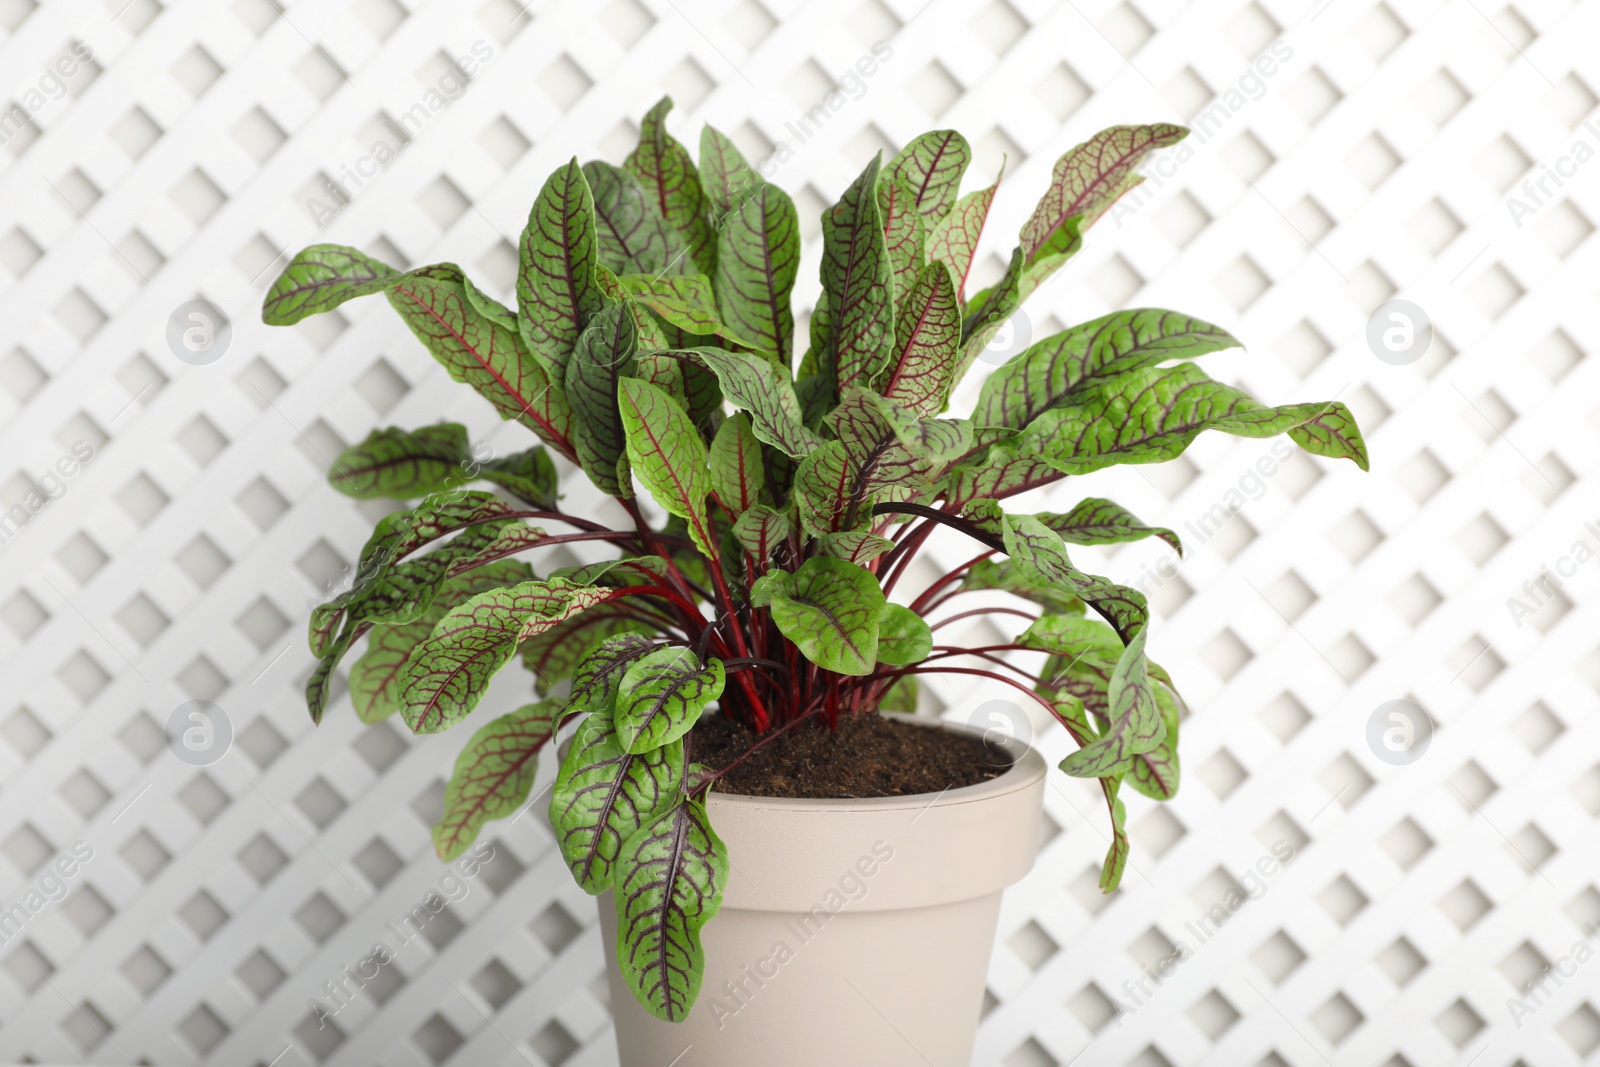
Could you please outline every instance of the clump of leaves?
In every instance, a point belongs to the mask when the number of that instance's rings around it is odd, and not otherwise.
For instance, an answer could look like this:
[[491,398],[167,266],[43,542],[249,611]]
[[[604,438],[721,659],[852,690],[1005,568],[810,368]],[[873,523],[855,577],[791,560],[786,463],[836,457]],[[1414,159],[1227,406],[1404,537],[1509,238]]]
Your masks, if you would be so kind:
[[[969,417],[945,414],[953,388],[1011,314],[1081,248],[1083,232],[1140,179],[1135,166],[1188,132],[1171,124],[1109,128],[1063,155],[998,284],[968,296],[965,284],[998,184],[961,194],[971,149],[956,131],[924,133],[886,164],[874,158],[823,217],[822,293],[799,361],[790,301],[801,245],[793,200],[749,166],[726,136],[706,128],[697,162],[666,130],[667,99],[645,115],[639,147],[620,165],[572,160],[544,183],[521,237],[515,311],[482,292],[452,263],[400,271],[350,248],[321,244],[300,252],[270,289],[263,319],[287,325],[360,296],[382,293],[445,369],[543,442],[524,452],[480,463],[459,425],[378,430],[335,462],[331,484],[356,498],[421,499],[377,524],[350,588],[313,612],[309,643],[319,662],[306,688],[312,718],[321,721],[333,670],[360,637],[368,643],[349,673],[352,704],[365,722],[398,713],[416,733],[444,731],[470,714],[497,671],[518,657],[534,673],[536,701],[479,728],[458,758],[434,841],[441,858],[455,858],[485,825],[528,801],[539,753],[567,720],[581,717],[554,786],[550,813],[574,879],[591,894],[615,890],[621,970],[641,1003],[662,1019],[684,1019],[701,984],[700,928],[715,915],[730,868],[703,801],[727,769],[692,763],[691,729],[710,705],[755,730],[758,745],[807,720],[914,707],[919,676],[944,672],[985,675],[1046,707],[1080,746],[1060,768],[1101,784],[1114,834],[1100,884],[1116,887],[1128,853],[1121,789],[1165,800],[1178,789],[1179,702],[1170,677],[1145,657],[1148,611],[1141,593],[1077,568],[1067,547],[1175,536],[1102,499],[1087,498],[1065,513],[1009,513],[1003,501],[1074,474],[1175,458],[1205,429],[1254,438],[1285,433],[1307,452],[1368,464],[1360,431],[1342,403],[1263,404],[1205,375],[1191,359],[1238,345],[1222,328],[1162,309],[1121,310],[1036,342],[985,380]],[[935,634],[960,596],[998,589],[1035,603],[1026,631],[1001,646],[940,645]],[[923,541],[940,525],[970,536],[979,552],[904,604],[891,599]],[[617,530],[559,509],[554,451],[627,509],[633,527]],[[539,575],[521,555],[579,541],[612,545],[616,559]],[[653,527],[637,501],[640,486],[668,516]],[[1046,657],[1036,672],[1007,657],[1027,650]],[[479,479],[503,492],[462,488]]]

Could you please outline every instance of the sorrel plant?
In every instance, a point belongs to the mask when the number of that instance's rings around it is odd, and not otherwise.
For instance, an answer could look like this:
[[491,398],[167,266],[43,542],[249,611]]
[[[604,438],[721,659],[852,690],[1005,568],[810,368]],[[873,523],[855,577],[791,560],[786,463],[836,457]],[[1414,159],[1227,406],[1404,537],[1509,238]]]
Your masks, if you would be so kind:
[[[968,271],[999,183],[961,195],[970,149],[957,131],[924,133],[887,163],[873,159],[823,217],[822,291],[798,362],[790,297],[802,251],[795,206],[714,129],[703,131],[698,162],[666,131],[667,99],[644,116],[639,146],[622,164],[568,162],[543,184],[521,237],[515,311],[484,294],[452,263],[400,271],[346,246],[314,245],[295,257],[265,298],[264,321],[284,325],[381,292],[446,370],[543,443],[482,463],[458,424],[378,430],[337,458],[330,484],[354,498],[421,499],[377,524],[349,588],[312,613],[308,707],[320,722],[335,666],[365,636],[348,684],[356,713],[369,723],[398,712],[415,733],[441,732],[469,715],[498,670],[517,657],[533,672],[536,701],[480,727],[458,757],[433,840],[443,860],[460,855],[486,823],[527,803],[541,751],[566,721],[581,716],[554,786],[550,814],[573,877],[591,894],[615,890],[620,969],[641,1003],[661,1019],[682,1020],[696,999],[704,964],[698,931],[717,911],[730,866],[704,800],[730,768],[693,762],[692,728],[710,705],[752,730],[758,747],[805,722],[916,708],[918,678],[947,672],[984,678],[1045,709],[1079,745],[1060,769],[1100,783],[1114,833],[1100,885],[1115,888],[1128,855],[1122,788],[1165,800],[1178,788],[1179,703],[1169,675],[1145,657],[1148,611],[1141,593],[1076,568],[1065,547],[1175,537],[1104,499],[1086,498],[1064,513],[1007,513],[1006,498],[1115,464],[1168,461],[1206,429],[1252,438],[1286,433],[1307,452],[1368,464],[1360,431],[1342,403],[1262,405],[1187,361],[1238,344],[1219,327],[1163,309],[1122,310],[1038,341],[989,375],[966,418],[944,415],[954,387],[1021,303],[1080,249],[1083,232],[1140,179],[1135,166],[1188,131],[1166,124],[1109,128],[1062,155],[997,284],[966,296]],[[998,589],[1032,603],[1018,638],[982,648],[939,643],[939,626],[961,618],[964,594]],[[970,537],[975,555],[902,603],[891,600],[923,542],[940,526]],[[620,530],[560,509],[552,451],[579,468],[632,519]],[[597,541],[616,558],[538,575],[522,554]],[[636,495],[637,482],[667,517],[653,525]],[[1014,661],[1019,652],[1043,653],[1033,670]],[[504,492],[463,489],[477,479]]]

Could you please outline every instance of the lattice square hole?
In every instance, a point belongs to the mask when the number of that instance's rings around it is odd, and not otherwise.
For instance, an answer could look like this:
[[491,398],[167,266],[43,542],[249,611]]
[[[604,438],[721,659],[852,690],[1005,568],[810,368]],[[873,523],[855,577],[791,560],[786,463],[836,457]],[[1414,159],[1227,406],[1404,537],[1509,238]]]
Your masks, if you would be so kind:
[[1498,970],[1519,996],[1526,990],[1529,985],[1540,978],[1550,963],[1543,954],[1528,941],[1524,941],[1521,945],[1503,957],[1497,965]]
[[117,732],[117,739],[141,765],[146,765],[158,755],[166,750],[167,739],[164,731],[150,716],[146,711],[140,710]]
[[1130,4],[1125,2],[1119,4],[1100,20],[1097,28],[1122,56],[1131,56],[1140,50],[1155,33],[1155,28]]
[[1521,714],[1511,725],[1512,734],[1534,755],[1539,755],[1564,732],[1565,726],[1542,701],[1534,704]]
[[1091,97],[1091,90],[1065,62],[1056,65],[1033,85],[1033,95],[1056,120],[1063,123]]
[[1473,927],[1493,908],[1493,904],[1469,877],[1438,901],[1439,910],[1460,930],[1464,933]]
[[1476,1038],[1486,1025],[1485,1020],[1463,999],[1457,999],[1452,1005],[1434,1019],[1434,1026],[1454,1045],[1459,1049],[1463,1049]]
[[1154,808],[1135,823],[1132,834],[1140,846],[1157,859],[1161,858],[1188,833],[1182,822],[1165,807],[1161,806]]
[[1098,1034],[1117,1017],[1118,1011],[1115,1003],[1092,982],[1085,986],[1065,1003],[1067,1008],[1090,1034]]
[[1334,1045],[1339,1045],[1364,1021],[1364,1017],[1351,1001],[1341,993],[1337,993],[1311,1014],[1309,1018],[1314,1027]]
[[553,957],[559,956],[582,932],[583,927],[562,904],[554,901],[530,923],[530,930]]
[[289,857],[266,833],[258,832],[236,855],[237,862],[263,887],[288,865]]
[[378,723],[363,729],[352,746],[374,772],[380,775],[386,772],[408,749],[407,743],[389,723]]
[[[264,770],[274,762],[288,746],[288,742],[266,717],[262,716],[254,720],[251,725],[238,735],[236,743],[258,768]],[[371,730],[363,731],[363,738]]]
[[58,790],[60,796],[87,822],[109,802],[112,793],[89,770],[80,768]]
[[231,560],[208,536],[202,533],[189,542],[173,560],[199,589],[208,589],[231,565]]
[[1404,818],[1379,839],[1379,845],[1402,870],[1408,870],[1421,860],[1434,846],[1434,840],[1409,816]]
[[320,775],[310,781],[295,798],[295,806],[320,830],[325,830],[348,806],[348,802]]
[[209,774],[201,771],[177,795],[177,800],[203,825],[209,825],[231,804],[231,799]]
[[1427,967],[1428,962],[1406,937],[1401,936],[1380,952],[1374,959],[1377,964],[1397,987],[1403,988]]
[[20,640],[26,641],[48,621],[50,614],[27,590],[18,590],[0,608],[0,617]]
[[937,60],[927,64],[906,86],[906,92],[923,110],[931,119],[938,119],[962,96],[963,88],[951,73]]
[[1442,127],[1471,100],[1471,94],[1449,70],[1442,68],[1419,84],[1410,99],[1417,112],[1437,127]]
[[29,823],[25,822],[6,839],[0,849],[13,864],[26,875],[30,876],[39,870],[54,854],[54,848],[50,841]]
[[1342,94],[1329,78],[1318,68],[1314,66],[1293,81],[1284,91],[1284,99],[1290,109],[1309,126],[1315,126],[1342,100]]
[[523,983],[497,958],[493,958],[470,980],[473,987],[495,1011],[498,1011],[523,988]]
[[324,944],[347,921],[344,912],[324,893],[318,891],[294,912],[294,920],[315,943]]
[[201,942],[208,941],[228,920],[230,916],[211,894],[202,889],[196,892],[179,910],[178,915]]
[[1347,875],[1342,874],[1317,894],[1317,901],[1327,914],[1342,926],[1348,926],[1360,912],[1366,908],[1370,900]]
[[1369,189],[1375,191],[1400,167],[1402,161],[1400,156],[1379,133],[1374,132],[1356,145],[1346,157],[1346,163],[1354,177]]
[[1198,773],[1201,780],[1219,799],[1227,799],[1248,777],[1248,772],[1227,749],[1219,749],[1200,766]]
[[1341,754],[1318,774],[1317,781],[1329,795],[1329,805],[1336,803],[1348,811],[1373,787],[1374,780],[1348,752]]
[[404,860],[380,837],[375,837],[353,856],[353,861],[358,870],[378,889],[382,888],[404,869]]
[[177,1030],[201,1056],[206,1056],[227,1037],[230,1031],[221,1018],[205,1003],[200,1003],[177,1025]]
[[1505,847],[1512,859],[1529,874],[1536,874],[1558,852],[1555,845],[1534,823],[1529,823],[1513,835]]
[[122,629],[142,647],[147,648],[154,643],[170,624],[172,620],[143,592],[137,594],[121,607],[114,616]]
[[43,986],[47,978],[55,972],[54,966],[31,941],[26,941],[8,955],[3,964],[4,968],[18,987],[30,994]]
[[1187,1009],[1186,1014],[1194,1024],[1214,1043],[1240,1019],[1240,1014],[1228,1000],[1217,990],[1212,989]]
[[1580,1056],[1586,1057],[1600,1046],[1600,1015],[1587,1003],[1583,1003],[1554,1027],[1561,1039]]
[[63,913],[85,938],[91,938],[115,916],[115,910],[92,885],[84,884],[71,893],[63,904]]
[[113,1029],[111,1022],[87,999],[77,1005],[60,1020],[59,1027],[85,1056],[106,1041],[106,1035]]
[[172,975],[174,969],[150,946],[146,943],[126,959],[120,969],[130,984],[146,999]]
[[1035,921],[1030,920],[1007,939],[1007,944],[1013,954],[1031,970],[1038,972],[1059,950],[1059,944]]
[[175,681],[191,698],[201,700],[214,700],[227,690],[229,680],[206,655],[197,656],[175,676]]
[[552,1067],[561,1067],[582,1047],[575,1037],[557,1020],[553,1019],[531,1037],[530,1042],[536,1054]]
[[1280,929],[1259,945],[1251,954],[1251,959],[1266,977],[1279,986],[1306,961],[1307,955],[1287,933]]
[[286,971],[269,955],[262,949],[258,948],[240,964],[235,973],[241,982],[255,997],[258,1001],[265,1001],[271,993],[279,987],[287,977]]
[[1335,525],[1329,533],[1329,541],[1353,564],[1359,563],[1385,539],[1383,533],[1366,514],[1358,509]]
[[1308,709],[1292,694],[1286,691],[1281,693],[1258,714],[1262,724],[1286,746],[1311,720],[1312,716]]
[[109,685],[112,676],[85,650],[80,649],[67,659],[55,673],[59,681],[83,703],[87,704]]

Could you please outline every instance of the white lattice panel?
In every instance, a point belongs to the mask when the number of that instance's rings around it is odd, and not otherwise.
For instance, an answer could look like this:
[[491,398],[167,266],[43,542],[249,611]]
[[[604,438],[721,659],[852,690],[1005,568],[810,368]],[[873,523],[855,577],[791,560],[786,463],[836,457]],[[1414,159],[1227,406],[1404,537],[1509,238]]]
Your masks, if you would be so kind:
[[[523,446],[466,390],[453,386],[379,301],[271,332],[255,311],[283,253],[318,239],[354,244],[401,264],[451,259],[507,296],[526,208],[544,175],[571,156],[621,158],[645,106],[670,91],[677,135],[692,145],[706,120],[729,132],[797,197],[809,246],[799,299],[814,299],[819,215],[871,154],[935,125],[961,128],[979,149],[971,186],[1008,164],[982,267],[992,278],[1058,153],[1102,126],[1129,121],[1193,121],[1187,152],[1095,230],[1086,252],[1030,307],[1033,337],[1130,303],[1169,306],[1224,324],[1250,347],[1211,368],[1270,402],[1343,398],[1366,426],[1375,469],[1275,457],[1270,442],[1204,440],[1168,467],[1107,473],[1061,489],[1040,507],[1103,492],[1185,535],[1186,560],[1145,545],[1084,558],[1153,596],[1156,652],[1189,696],[1184,790],[1172,805],[1133,804],[1134,864],[1115,898],[1093,891],[1105,830],[1091,790],[1059,777],[1047,803],[1052,831],[1032,876],[1006,899],[977,1064],[1569,1065],[1600,1049],[1600,904],[1596,609],[1600,543],[1596,299],[1600,205],[1600,4],[1550,0],[1150,0],[601,0],[591,3],[207,0],[0,0],[0,152],[0,509],[23,505],[27,523],[0,546],[0,890],[0,985],[0,1057],[62,1063],[614,1064],[593,905],[572,885],[537,814],[492,829],[493,860],[468,871],[441,868],[426,839],[460,735],[416,741],[392,725],[360,728],[342,697],[315,731],[302,707],[304,612],[352,560],[382,508],[353,505],[323,484],[328,458],[375,426],[456,418],[501,451]],[[1396,296],[1424,308],[1435,328],[1427,356],[1403,367],[1379,361],[1365,341],[1368,315]],[[167,717],[197,698],[223,707],[235,736],[225,758],[194,768],[168,751]],[[205,367],[176,360],[165,341],[168,316],[201,296],[232,318],[228,351]],[[1367,743],[1368,718],[1389,700],[1411,700],[1436,724],[1428,751],[1405,767],[1384,762]],[[307,1008],[348,970],[376,974],[325,1027]],[[934,688],[930,709],[965,718],[978,697],[956,683]],[[845,89],[819,130],[801,123],[837,80]],[[881,40],[888,51],[869,76],[842,77]],[[1537,1005],[1523,987],[1553,966]]]

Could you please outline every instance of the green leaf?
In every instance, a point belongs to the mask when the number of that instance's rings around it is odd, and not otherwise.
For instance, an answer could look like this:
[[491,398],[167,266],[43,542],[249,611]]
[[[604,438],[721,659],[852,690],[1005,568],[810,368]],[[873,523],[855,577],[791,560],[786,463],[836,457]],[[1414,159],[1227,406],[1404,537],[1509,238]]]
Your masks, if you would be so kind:
[[1213,430],[1256,439],[1299,430],[1293,439],[1317,455],[1351,459],[1364,470],[1369,466],[1364,442],[1347,408],[1339,402],[1293,404],[1274,408],[1260,404],[1241,391],[1211,380],[1193,363],[1184,363],[1171,368],[1141,368],[1075,393],[1071,404],[1050,409],[1034,421],[1023,437],[1022,448],[1036,450],[1041,458],[1065,474],[1082,474],[1116,464],[1161,462],[1178,456],[1204,430]]
[[963,293],[979,241],[1000,182],[998,175],[995,183],[984,189],[962,196],[947,215],[929,230],[927,241],[927,252],[929,260],[945,263],[953,276],[958,297]]
[[977,294],[968,302],[963,319],[963,340],[953,380],[959,382],[973,363],[984,351],[1009,317],[1020,307],[1024,297],[1023,288],[1024,263],[1021,248],[1014,249],[1006,270],[1000,281],[993,286]]
[[624,169],[636,178],[661,217],[678,232],[687,247],[694,269],[708,276],[714,273],[716,258],[715,236],[707,215],[708,206],[695,165],[687,150],[666,131],[666,117],[673,105],[671,98],[664,96],[642,119],[639,145],[625,160]]
[[581,722],[559,770],[552,792],[549,814],[563,856],[580,888],[595,896],[612,886],[619,854],[632,836],[677,804],[684,771],[684,752],[681,740],[637,756],[624,751],[608,714],[590,714]]
[[1062,473],[1032,453],[1021,448],[1014,439],[994,445],[984,455],[954,468],[945,477],[941,492],[948,507],[959,508],[974,500],[982,498],[1003,499],[1056,481],[1063,477]]
[[485,821],[506,817],[527,801],[537,772],[538,755],[554,734],[563,709],[559,701],[545,701],[525,706],[491,722],[478,731],[459,754],[446,789],[442,817],[431,833],[436,853],[444,863],[456,859],[475,840]]
[[786,368],[792,363],[794,322],[789,300],[798,271],[801,249],[796,208],[787,193],[751,175],[747,189],[729,204],[717,234],[717,269],[713,279],[716,303],[723,320],[737,332],[747,346],[768,355]]
[[916,209],[930,227],[940,223],[951,211],[957,201],[961,180],[971,159],[971,149],[965,138],[955,130],[939,130],[922,133],[906,145],[884,169],[885,176],[904,184],[911,195]]
[[764,181],[749,165],[732,141],[707,124],[702,130],[700,146],[699,175],[702,187],[716,227],[724,226],[729,212]]
[[701,985],[705,963],[698,932],[718,911],[729,874],[729,863],[725,847],[712,828],[702,802],[688,798],[629,839],[618,858],[614,889],[618,920],[617,959],[620,973],[640,1004],[659,1019],[679,1023],[687,1017]]
[[522,422],[564,455],[573,456],[569,437],[571,414],[561,389],[553,387],[543,368],[529,353],[517,331],[509,325],[511,313],[475,290],[456,265],[444,264],[411,272],[388,289],[387,299],[453,380],[470,385],[493,405],[502,418]]
[[625,590],[577,586],[560,579],[542,582],[534,581],[479,594],[447,612],[408,663],[401,679],[404,702],[400,711],[413,733],[436,733],[448,728],[469,714],[483,696],[494,674],[513,657],[519,643],[546,631],[584,611],[622,595]]
[[856,471],[843,443],[834,439],[815,449],[800,462],[793,483],[792,496],[803,529],[810,534],[821,535],[848,530],[865,521],[870,509],[871,498],[865,494],[855,501],[855,515],[851,514],[853,486],[857,484]]
[[462,472],[473,460],[465,426],[454,423],[441,423],[412,431],[389,427],[372,430],[364,441],[345,450],[335,461],[328,474],[329,484],[346,495],[358,499],[392,498],[397,499],[415,498],[456,486],[471,478]]
[[1239,345],[1225,330],[1197,319],[1158,309],[1132,309],[1112,313],[1041,340],[994,372],[983,384],[972,416],[979,425],[1023,429],[1048,410],[1066,403],[1074,390],[1089,382],[1103,380],[1132,370],[1178,359],[1189,359]]
[[561,680],[574,675],[585,659],[607,640],[622,636],[656,635],[660,627],[637,618],[621,603],[605,603],[594,607],[520,643],[518,650],[523,665],[535,675],[535,693],[548,694]]
[[905,675],[896,680],[884,693],[879,701],[877,711],[884,712],[915,714],[918,709],[919,679],[913,675]]
[[776,547],[792,535],[793,529],[786,517],[766,505],[757,505],[744,512],[733,525],[734,536],[758,564],[768,561]]
[[957,288],[945,263],[936,262],[926,265],[897,306],[898,312],[893,353],[877,392],[921,416],[936,416],[943,408],[952,386],[960,342],[961,315],[957,297]]
[[723,506],[736,517],[758,504],[765,486],[765,476],[759,442],[752,431],[749,415],[741,411],[723,422],[711,444],[708,457],[712,489]]
[[850,385],[871,383],[889,360],[894,338],[891,267],[875,192],[880,162],[875,158],[823,218],[823,247],[822,281],[827,300],[831,337],[826,367],[832,367],[840,396]]
[[1007,552],[1023,577],[1032,584],[1052,587],[1077,596],[1113,625],[1124,641],[1131,644],[1135,636],[1143,631],[1148,621],[1147,599],[1140,592],[1078,570],[1070,561],[1059,536],[1032,516],[1003,516],[1003,538]]
[[573,409],[572,438],[577,460],[598,490],[613,496],[632,497],[632,488],[626,464],[626,437],[617,401],[620,382],[633,373],[637,338],[634,321],[622,305],[611,305],[595,316],[579,338],[567,367],[566,389]]
[[536,447],[483,463],[479,469],[479,476],[506,489],[523,501],[537,508],[549,510],[555,508],[558,496],[558,476],[553,462],[545,449]]
[[678,646],[670,646],[650,653],[629,666],[622,678],[616,696],[613,718],[617,735],[625,750],[637,754],[659,748],[684,736],[694,726],[707,704],[721,696],[726,681],[721,660],[710,659],[703,666],[694,650]]
[[717,556],[706,516],[706,502],[711,486],[706,445],[685,411],[659,388],[635,379],[621,381],[620,406],[633,471],[662,509],[687,521],[691,535],[708,559]]
[[573,674],[568,706],[575,711],[602,711],[610,708],[624,674],[630,666],[657,648],[657,642],[638,633],[626,633],[608,637],[598,642],[577,666]]
[[757,343],[746,339],[723,322],[719,315],[711,285],[705,277],[698,275],[670,275],[660,276],[632,274],[620,276],[619,282],[632,298],[643,304],[671,325],[693,338],[717,335],[743,347],[758,348]]
[[962,591],[985,590],[1000,590],[1039,604],[1048,611],[1059,613],[1083,612],[1084,606],[1076,595],[1024,576],[1013,561],[982,560],[972,566],[964,576],[961,587]]
[[883,223],[886,251],[889,258],[892,293],[896,308],[900,305],[905,293],[914,285],[925,262],[924,248],[926,240],[924,216],[919,213],[913,194],[903,182],[885,173],[879,179],[876,193],[878,209]]
[[1179,718],[1177,700],[1167,687],[1160,685],[1153,687],[1158,710],[1164,727],[1164,735],[1160,744],[1154,749],[1137,755],[1125,780],[1142,794],[1157,800],[1168,800],[1175,796],[1180,784],[1180,762],[1178,750]]
[[901,605],[887,604],[881,617],[877,654],[877,661],[901,667],[923,661],[931,651],[933,638],[929,626],[918,614]]
[[814,557],[805,561],[796,572],[773,571],[752,585],[750,602],[757,607],[768,606],[781,632],[814,664],[837,673],[856,676],[869,675],[877,660],[880,623],[886,602],[876,577],[859,566],[829,557]]
[[1106,129],[1065,153],[1055,164],[1049,189],[1021,230],[1021,248],[1030,259],[1068,219],[1079,216],[1091,224],[1125,192],[1140,181],[1133,169],[1152,151],[1180,142],[1190,131],[1182,127],[1164,123],[1139,126],[1120,126]]
[[796,459],[806,455],[820,444],[818,437],[802,425],[800,406],[787,373],[761,357],[709,348],[697,348],[688,353],[715,374],[727,399],[737,407],[749,413],[754,434],[760,440]]
[[292,259],[272,285],[263,303],[262,320],[269,325],[291,325],[311,315],[332,310],[350,299],[385,291],[402,276],[401,272],[350,247],[319,243],[305,248]]
[[1104,861],[1099,886],[1103,893],[1111,893],[1119,885],[1128,859],[1130,844],[1126,829],[1126,811],[1124,803],[1118,796],[1121,778],[1101,778],[1100,782],[1111,816],[1113,839]]
[[1098,739],[1066,757],[1060,764],[1061,770],[1075,777],[1096,777],[1119,776],[1131,770],[1134,756],[1158,748],[1165,736],[1165,729],[1149,678],[1144,652],[1147,629],[1141,629],[1125,647],[1112,674],[1107,693],[1110,721]]
[[894,548],[896,543],[886,538],[863,530],[851,530],[834,533],[821,534],[817,538],[818,553],[860,565],[864,565]]
[[502,560],[478,567],[445,582],[426,611],[413,621],[375,626],[370,633],[366,651],[351,667],[349,678],[350,695],[358,717],[365,723],[378,722],[399,710],[401,702],[399,682],[413,651],[427,639],[436,623],[454,606],[481,592],[530,580],[533,576],[531,568],[519,560]]
[[350,588],[312,611],[308,639],[312,654],[322,658],[349,611],[371,596],[402,559],[422,546],[458,530],[507,518],[514,509],[493,494],[479,491],[447,491],[428,497],[414,507],[393,512],[380,521],[360,554]]
[[548,178],[534,203],[519,244],[519,270],[516,287],[519,326],[528,349],[539,360],[547,376],[558,384],[564,381],[567,361],[585,324],[604,307],[605,299],[599,287],[597,269],[599,262],[594,201],[583,173],[575,158]]
[[1130,542],[1156,535],[1182,555],[1182,545],[1177,535],[1170,529],[1148,526],[1121,506],[1109,500],[1093,497],[1082,500],[1068,513],[1038,513],[1034,517],[1061,536],[1068,543],[1082,545],[1097,545]]
[[636,177],[626,171],[603,161],[592,161],[583,165],[582,170],[592,192],[596,219],[597,245],[600,263],[618,275],[643,274],[692,273],[694,266],[682,235],[664,219]]

